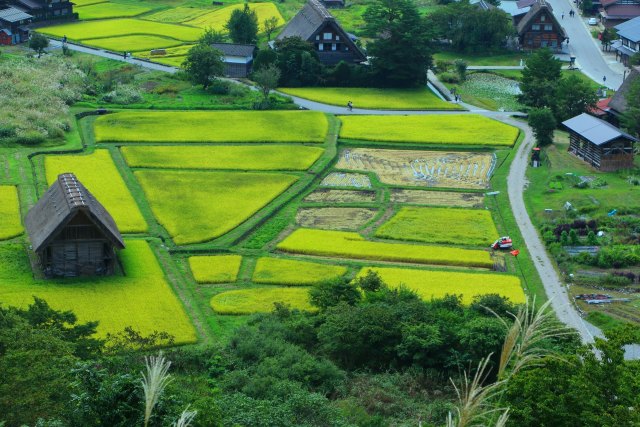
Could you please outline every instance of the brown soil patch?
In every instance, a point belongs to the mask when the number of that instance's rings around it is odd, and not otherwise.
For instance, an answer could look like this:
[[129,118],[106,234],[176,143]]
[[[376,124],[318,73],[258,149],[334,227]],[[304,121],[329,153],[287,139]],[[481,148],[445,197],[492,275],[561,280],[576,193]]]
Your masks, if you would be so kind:
[[483,194],[473,193],[465,193],[436,191],[414,190],[395,189],[391,191],[391,203],[421,204],[435,206],[449,206],[473,208],[483,208]]
[[340,208],[328,207],[326,208],[301,208],[296,215],[296,221],[300,226],[304,227],[328,229],[338,230],[353,231],[357,230],[373,218],[377,214],[377,209],[361,208]]
[[376,194],[374,191],[370,191],[327,189],[318,189],[308,195],[304,198],[303,202],[328,203],[359,203],[376,202]]
[[367,188],[371,188],[371,183],[369,177],[363,174],[352,173],[332,172],[324,178],[320,185],[327,187],[348,187]]

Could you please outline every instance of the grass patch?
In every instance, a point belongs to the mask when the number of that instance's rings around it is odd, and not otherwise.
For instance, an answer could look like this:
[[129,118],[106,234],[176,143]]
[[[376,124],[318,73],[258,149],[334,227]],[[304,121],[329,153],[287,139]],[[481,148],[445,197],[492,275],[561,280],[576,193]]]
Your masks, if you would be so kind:
[[417,207],[403,207],[389,220],[374,232],[376,237],[400,240],[407,240],[431,243],[449,243],[463,245],[487,246],[499,235],[489,211],[474,209],[464,209]]
[[351,100],[356,108],[396,110],[459,110],[463,108],[458,105],[443,101],[427,88],[411,89],[386,89],[364,88],[311,88],[281,88],[277,90],[287,94],[327,104],[346,107],[347,101]]
[[144,51],[152,49],[174,47],[182,44],[184,42],[170,38],[151,35],[129,35],[117,37],[82,41],[86,43],[86,44],[111,51],[130,51],[128,52]]
[[446,117],[435,115],[409,116],[341,116],[342,126],[340,133],[341,138],[357,140],[408,143],[429,144],[442,144],[490,146],[513,146],[520,130],[516,128],[479,115],[464,114],[466,115],[447,115]]
[[293,175],[270,173],[205,172],[135,171],[135,175],[141,184],[153,212],[159,223],[165,227],[176,244],[180,245],[208,241],[227,233],[250,217],[291,186],[298,178]]
[[586,320],[599,328],[605,333],[624,326],[627,325],[634,325],[633,323],[624,321],[613,317],[601,312],[591,311],[586,315]]
[[23,228],[20,215],[18,194],[15,186],[0,186],[0,240],[8,239],[17,236],[23,232]]
[[201,283],[227,283],[236,281],[242,258],[240,255],[223,255],[219,256],[193,256],[189,258],[188,262],[196,282]]
[[463,59],[468,65],[475,66],[489,66],[493,65],[498,66],[515,66],[520,65],[520,59],[526,61],[528,54],[521,52],[512,52],[493,54],[485,54],[462,53],[452,52],[438,52],[433,55],[434,62],[439,60],[450,61],[454,61],[457,59]]
[[323,142],[328,130],[328,122],[324,113],[314,112],[268,111],[264,112],[141,112],[129,111],[101,116],[95,122],[95,136],[97,142],[192,142],[196,143],[215,142]]
[[0,245],[0,299],[3,304],[24,307],[33,302],[33,296],[45,299],[55,310],[72,310],[78,317],[81,322],[99,320],[98,335],[103,338],[107,333],[117,333],[129,326],[146,336],[154,331],[164,331],[174,336],[177,344],[192,343],[197,340],[195,331],[185,311],[166,280],[158,262],[148,243],[142,240],[126,240],[126,249],[118,253],[127,276],[114,276],[101,278],[46,280],[34,280],[27,255],[22,245]]
[[476,295],[498,294],[508,298],[512,302],[517,304],[524,303],[525,297],[519,279],[515,276],[500,274],[492,274],[434,271],[394,268],[363,268],[358,275],[363,276],[368,270],[372,270],[380,275],[383,281],[393,288],[404,286],[414,291],[425,300],[441,298],[447,295],[462,295],[463,303],[470,304]]
[[38,29],[38,32],[48,35],[61,38],[66,35],[69,40],[85,40],[112,37],[127,35],[148,35],[165,36],[169,33],[174,38],[184,41],[197,41],[202,34],[203,30],[199,28],[128,18],[116,19],[94,21],[88,21],[64,24],[48,27]]
[[107,150],[100,149],[89,155],[46,156],[44,161],[47,180],[50,186],[57,178],[60,173],[73,172],[83,184],[106,209],[114,219],[120,231],[126,233],[143,232],[147,230],[147,225],[136,203]]
[[76,7],[75,11],[79,14],[79,19],[83,20],[87,20],[111,18],[123,18],[136,16],[153,10],[155,8],[138,5],[113,3],[107,2],[109,3],[101,3]]
[[276,258],[260,258],[257,262],[252,281],[256,283],[299,286],[300,285],[313,285],[323,281],[337,278],[343,276],[347,271],[346,267],[303,261],[292,260]]
[[196,169],[279,170],[307,170],[320,157],[324,150],[317,147],[286,145],[269,145],[267,146],[133,146],[122,147],[121,150],[128,164],[133,167]]
[[490,268],[494,265],[488,252],[447,247],[368,241],[358,233],[352,232],[318,230],[301,228],[294,232],[277,245],[277,249],[288,252],[313,255],[359,259],[416,263],[439,265],[464,266]]
[[[235,4],[237,5],[228,6],[199,16],[192,20],[185,22],[185,24],[203,28],[211,27],[219,31],[226,30],[224,27],[229,20],[234,10],[242,10],[245,4]],[[278,20],[278,26],[283,25],[285,21],[274,3],[248,3],[251,10],[255,11],[257,15],[259,27],[259,31],[263,31],[262,24],[267,18],[276,17]]]
[[262,288],[256,288],[230,291],[224,292],[216,295],[212,298],[210,303],[213,310],[220,314],[227,314],[231,315],[261,313],[273,311],[275,303],[282,303],[289,306],[293,309],[297,309],[307,311],[317,311],[310,303],[308,288],[292,287],[264,287]]

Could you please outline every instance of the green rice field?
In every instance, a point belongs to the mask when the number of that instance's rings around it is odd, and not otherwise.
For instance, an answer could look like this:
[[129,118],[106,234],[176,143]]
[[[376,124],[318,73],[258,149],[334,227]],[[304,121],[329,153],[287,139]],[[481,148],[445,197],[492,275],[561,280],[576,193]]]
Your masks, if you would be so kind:
[[76,7],[74,11],[78,13],[81,20],[89,20],[111,18],[120,18],[136,16],[153,10],[155,8],[140,5],[128,4],[124,4],[106,2]]
[[107,50],[119,52],[122,51],[132,52],[143,51],[154,49],[172,47],[181,45],[183,42],[171,38],[149,35],[130,35],[125,36],[88,40],[86,44]]
[[0,240],[8,239],[16,236],[22,233],[23,229],[21,222],[18,194],[15,186],[0,186]]
[[[208,28],[210,27],[219,31],[226,31],[224,27],[234,10],[242,9],[245,4],[236,4],[203,14],[191,20],[184,22],[185,24],[203,28]],[[279,27],[285,23],[282,16],[274,3],[248,3],[251,10],[255,11],[257,15],[259,26],[259,31],[262,31],[262,24],[264,20],[273,17],[277,18]]]
[[273,311],[275,303],[283,303],[293,309],[308,311],[315,311],[315,307],[310,306],[308,288],[300,287],[287,287],[283,288],[275,287],[264,287],[262,288],[256,288],[228,291],[215,295],[211,300],[210,304],[214,311],[221,314],[237,315],[244,314],[249,314]]
[[220,283],[235,282],[241,265],[242,257],[238,255],[220,255],[218,256],[193,256],[189,258],[188,262],[196,282],[201,283]]
[[253,282],[257,283],[287,285],[293,286],[306,285],[313,285],[326,280],[336,279],[344,275],[347,271],[346,267],[303,261],[275,258],[265,258],[258,259],[253,276]]

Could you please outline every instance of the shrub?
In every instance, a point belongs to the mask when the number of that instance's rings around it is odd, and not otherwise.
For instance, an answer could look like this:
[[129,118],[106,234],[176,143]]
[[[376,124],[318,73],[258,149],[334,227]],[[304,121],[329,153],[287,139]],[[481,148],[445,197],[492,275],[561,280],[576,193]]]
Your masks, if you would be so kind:
[[455,73],[449,72],[445,72],[440,74],[438,76],[440,80],[446,83],[459,83],[460,81],[459,75]]
[[131,85],[117,85],[115,89],[103,95],[100,99],[105,102],[123,105],[133,104],[142,102],[144,99],[142,95],[136,87]]
[[608,275],[600,278],[600,283],[602,286],[617,287],[624,287],[628,286],[633,282],[629,278],[622,276],[612,275]]

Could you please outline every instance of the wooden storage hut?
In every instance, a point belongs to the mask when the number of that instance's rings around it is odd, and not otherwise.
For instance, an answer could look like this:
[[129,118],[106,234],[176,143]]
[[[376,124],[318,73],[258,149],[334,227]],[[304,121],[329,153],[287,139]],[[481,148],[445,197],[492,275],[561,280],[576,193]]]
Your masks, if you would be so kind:
[[53,184],[28,213],[25,220],[25,226],[42,271],[46,277],[104,276],[113,274],[116,266],[116,250],[125,248],[122,237],[111,215],[77,179],[72,173],[60,174]]
[[609,123],[585,113],[572,118],[562,123],[570,131],[570,142],[569,151],[594,167],[603,171],[612,171],[633,167],[633,146],[638,140],[632,136],[625,133]]

